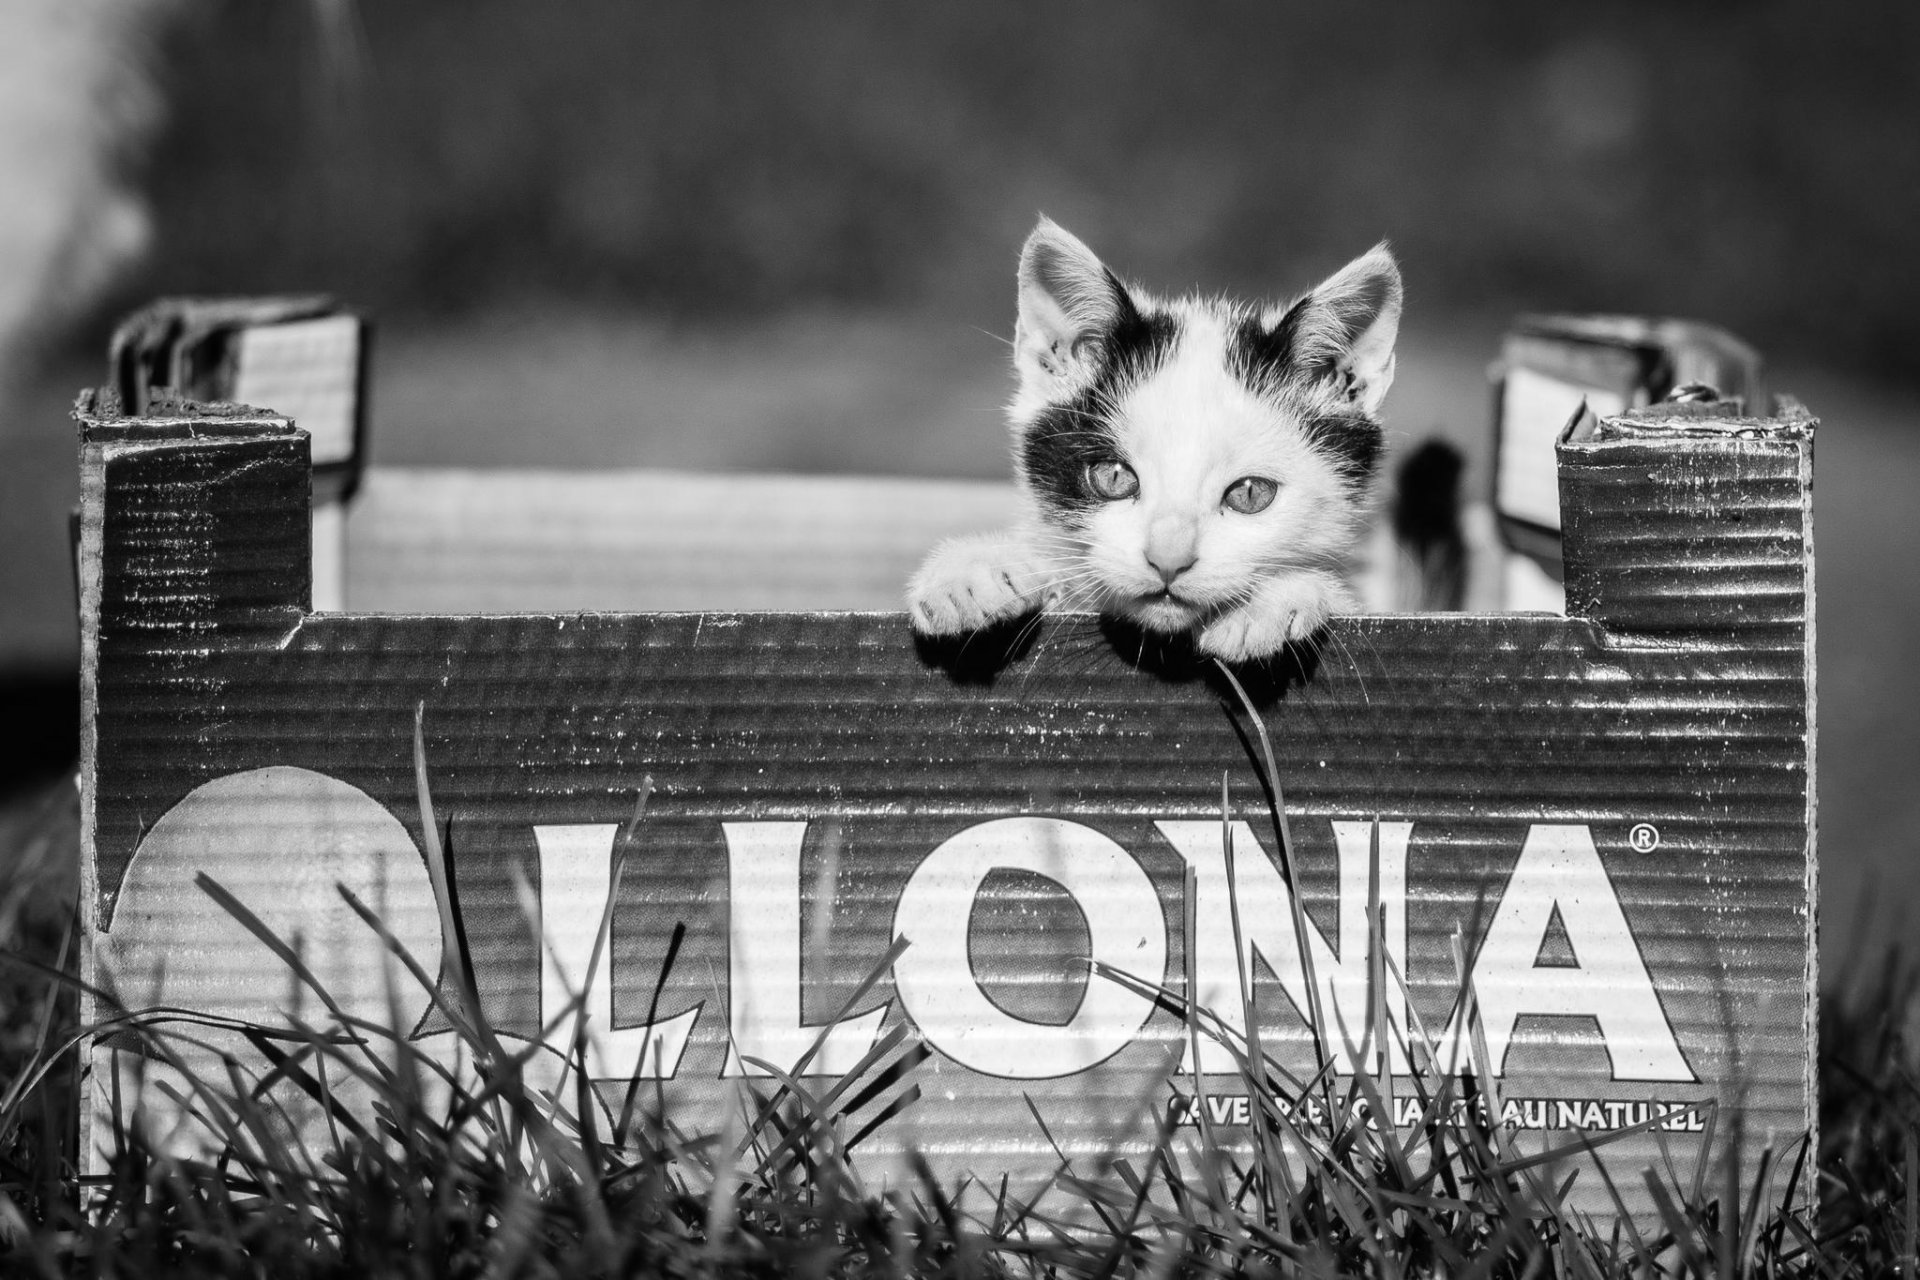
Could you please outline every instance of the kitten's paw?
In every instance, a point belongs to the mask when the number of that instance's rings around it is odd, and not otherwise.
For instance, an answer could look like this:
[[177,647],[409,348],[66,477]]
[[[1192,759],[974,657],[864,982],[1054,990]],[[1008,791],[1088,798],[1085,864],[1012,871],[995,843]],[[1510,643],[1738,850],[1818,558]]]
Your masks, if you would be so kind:
[[1241,662],[1267,657],[1281,650],[1286,644],[1305,640],[1325,625],[1329,617],[1350,604],[1345,589],[1336,584],[1316,579],[1304,578],[1272,583],[1247,604],[1224,613],[1201,629],[1195,644],[1201,652],[1228,662]]
[[1044,603],[1039,575],[1025,556],[1005,544],[967,539],[951,542],[936,549],[909,583],[907,597],[913,629],[927,636],[953,635],[973,631],[1027,614]]

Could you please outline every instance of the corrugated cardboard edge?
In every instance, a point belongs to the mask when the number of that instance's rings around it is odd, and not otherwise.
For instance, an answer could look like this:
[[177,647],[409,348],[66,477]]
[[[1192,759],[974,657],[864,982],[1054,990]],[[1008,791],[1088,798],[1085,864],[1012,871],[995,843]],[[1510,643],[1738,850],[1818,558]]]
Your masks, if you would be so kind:
[[1819,1141],[1819,915],[1817,759],[1817,641],[1816,549],[1813,509],[1813,462],[1817,421],[1799,401],[1781,395],[1775,416],[1801,426],[1807,433],[1807,445],[1800,453],[1804,551],[1805,612],[1806,768],[1806,824],[1807,984],[1804,1015],[1807,1056],[1805,1093],[1808,1100],[1807,1137],[1809,1155],[1803,1175],[1802,1192],[1806,1206],[1816,1206]]
[[[102,549],[105,446],[82,436],[80,451],[79,541],[77,569],[80,613],[81,652],[80,767],[79,967],[80,973],[79,1026],[90,1027],[99,1019],[96,999],[99,883],[97,865],[96,814],[98,754],[98,647],[103,564]],[[77,1125],[76,1164],[82,1179],[98,1175],[90,1051],[79,1052],[76,1076]],[[85,395],[75,409],[76,418],[93,407]]]

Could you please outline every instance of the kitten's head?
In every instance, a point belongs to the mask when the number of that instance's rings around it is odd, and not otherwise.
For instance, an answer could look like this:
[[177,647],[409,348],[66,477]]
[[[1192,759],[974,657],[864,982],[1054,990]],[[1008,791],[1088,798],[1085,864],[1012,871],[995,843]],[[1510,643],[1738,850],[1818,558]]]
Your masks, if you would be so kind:
[[1162,632],[1182,632],[1247,599],[1272,575],[1305,570],[1337,573],[1362,531],[1364,500],[1382,448],[1378,410],[1391,382],[1402,292],[1398,267],[1382,243],[1288,307],[1269,307],[1195,298],[1163,303],[1121,283],[1079,239],[1043,218],[1022,249],[1014,356],[1019,385],[1009,413],[1016,436],[1016,472],[1037,510],[1053,559],[1065,566],[1058,590],[1063,605],[1099,609]]

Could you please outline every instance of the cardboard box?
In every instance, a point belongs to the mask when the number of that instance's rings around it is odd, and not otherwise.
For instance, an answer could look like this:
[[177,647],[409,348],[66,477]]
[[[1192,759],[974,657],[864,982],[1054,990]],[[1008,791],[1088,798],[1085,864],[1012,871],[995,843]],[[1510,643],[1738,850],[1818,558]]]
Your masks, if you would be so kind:
[[[410,548],[366,565],[389,612],[325,613],[309,607],[309,438],[270,413],[220,410],[123,417],[82,401],[83,828],[89,973],[112,971],[124,999],[265,1018],[293,997],[283,968],[194,884],[204,871],[290,936],[351,1011],[387,1017],[379,944],[333,892],[346,882],[434,969],[440,954],[414,782],[416,713],[487,1014],[517,1037],[570,1039],[555,1013],[585,977],[617,857],[629,857],[587,1006],[596,1077],[653,1076],[683,1129],[718,1128],[754,1059],[837,1074],[896,1026],[931,1054],[863,1103],[849,1130],[900,1106],[856,1151],[881,1176],[911,1146],[946,1177],[1038,1179],[1058,1160],[1028,1106],[1084,1171],[1141,1146],[1161,1118],[1195,1119],[1182,1022],[1087,968],[1087,958],[1182,992],[1188,971],[1226,1017],[1237,1002],[1234,914],[1248,943],[1262,1045],[1291,1070],[1312,1071],[1306,991],[1246,716],[1214,671],[1084,616],[1052,617],[1011,647],[917,645],[899,612],[743,612],[718,605],[729,569],[825,563],[849,574],[820,600],[861,599],[857,565],[884,563],[889,598],[932,537],[1002,501],[990,487],[771,480],[725,513],[775,531],[697,561],[713,504],[692,503],[653,571],[624,564],[602,573],[628,599],[702,600],[688,612],[583,612],[593,573],[555,589],[538,566],[667,534],[673,516],[616,504],[666,487],[646,476],[482,480],[412,473],[432,504],[369,503],[402,527],[350,532],[349,545]],[[1387,615],[1341,619],[1319,652],[1243,673],[1277,758],[1322,1004],[1348,1027],[1364,1026],[1374,819],[1386,941],[1421,1024],[1445,1039],[1459,989],[1452,948],[1460,934],[1516,1141],[1528,1152],[1704,1102],[1720,1109],[1711,1154],[1694,1111],[1606,1149],[1630,1208],[1645,1210],[1642,1166],[1736,1152],[1746,1174],[1815,1125],[1812,420],[1791,404],[1771,421],[1652,409],[1601,421],[1558,445],[1568,616]],[[434,546],[460,564],[459,514],[480,515],[501,552],[566,510],[575,524],[488,584],[482,559],[449,576],[492,598],[488,612],[440,612]],[[114,1057],[96,1050],[85,1149],[99,1152]],[[420,995],[399,1010],[425,1052],[452,1043]],[[1228,901],[1220,806],[1223,774],[1230,786],[1237,903]],[[1233,1076],[1208,1075],[1226,1139],[1237,1142]],[[898,938],[906,945],[865,998],[844,1006]],[[1604,1216],[1611,1203],[1589,1172],[1574,1202]],[[524,880],[546,945],[519,901]]]
[[110,347],[110,386],[130,412],[145,413],[156,397],[270,407],[308,434],[313,470],[312,537],[312,589],[316,608],[343,608],[346,574],[341,559],[345,509],[359,486],[367,455],[370,324],[323,294],[270,297],[162,298],[126,318],[115,330]]
[[1509,550],[1503,593],[1506,609],[1562,609],[1561,527],[1555,443],[1570,419],[1583,404],[1598,416],[1610,416],[1666,400],[1683,387],[1721,400],[1721,412],[1736,417],[1765,403],[1761,358],[1755,350],[1725,330],[1696,321],[1615,315],[1542,314],[1519,317],[1504,337],[1500,357],[1492,369],[1495,388],[1491,501],[1501,539]]

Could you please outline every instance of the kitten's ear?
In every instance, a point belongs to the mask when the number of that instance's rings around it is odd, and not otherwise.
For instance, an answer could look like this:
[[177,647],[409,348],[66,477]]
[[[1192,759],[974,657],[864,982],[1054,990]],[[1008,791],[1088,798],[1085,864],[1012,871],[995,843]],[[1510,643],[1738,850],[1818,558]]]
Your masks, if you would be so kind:
[[1297,369],[1320,370],[1338,379],[1341,390],[1367,414],[1376,414],[1392,382],[1395,366],[1394,349],[1402,307],[1403,289],[1399,267],[1384,241],[1327,279],[1294,307],[1282,323],[1292,320],[1290,360]]
[[1013,356],[1023,397],[1033,392],[1048,400],[1090,375],[1100,356],[1101,344],[1131,302],[1116,279],[1081,240],[1043,216],[1023,246],[1018,272],[1018,313]]

